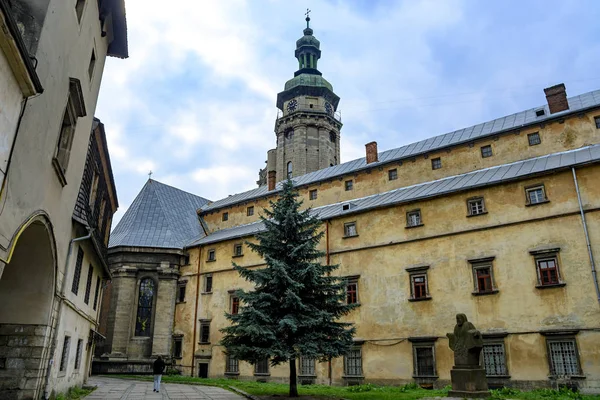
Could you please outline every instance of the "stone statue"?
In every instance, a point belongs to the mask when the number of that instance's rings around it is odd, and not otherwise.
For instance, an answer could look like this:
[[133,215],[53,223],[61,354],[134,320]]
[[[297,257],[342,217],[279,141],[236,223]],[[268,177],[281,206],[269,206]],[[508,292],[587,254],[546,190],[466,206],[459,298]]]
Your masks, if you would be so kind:
[[481,334],[474,326],[471,322],[468,321],[466,315],[461,313],[456,315],[456,325],[453,333],[448,333],[447,336],[449,339],[449,347],[454,351],[455,366],[467,366],[476,367],[480,365],[480,354],[483,347],[483,342]]
[[468,321],[466,315],[461,313],[456,315],[456,323],[453,333],[446,333],[449,340],[449,347],[453,350],[454,354],[455,365],[451,371],[452,390],[449,392],[449,396],[473,398],[483,398],[491,396],[488,389],[485,370],[480,363],[480,357],[483,346],[483,340],[481,334],[472,323]]

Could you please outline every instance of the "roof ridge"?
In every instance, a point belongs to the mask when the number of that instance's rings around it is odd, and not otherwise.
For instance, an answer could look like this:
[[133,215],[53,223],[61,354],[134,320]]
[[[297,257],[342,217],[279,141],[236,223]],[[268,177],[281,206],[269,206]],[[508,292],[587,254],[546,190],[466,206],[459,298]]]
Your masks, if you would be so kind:
[[155,179],[150,178],[149,177],[148,182],[153,182],[158,184],[184,193],[190,195],[194,196],[203,200],[207,200],[205,201],[210,202],[212,201],[201,196],[195,194],[176,187],[159,181]]

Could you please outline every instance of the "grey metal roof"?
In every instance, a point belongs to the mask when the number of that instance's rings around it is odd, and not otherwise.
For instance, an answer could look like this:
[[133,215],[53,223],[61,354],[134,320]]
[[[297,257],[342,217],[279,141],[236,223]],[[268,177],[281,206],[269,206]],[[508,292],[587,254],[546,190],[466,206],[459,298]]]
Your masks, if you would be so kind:
[[210,201],[208,200],[154,180],[149,179],[110,235],[109,248],[121,246],[167,248],[173,248],[182,249],[187,242],[205,236],[195,211]]
[[[538,124],[544,121],[561,117],[587,109],[600,106],[600,89],[569,98],[569,110],[551,114],[547,106],[537,107],[473,126],[420,141],[397,148],[384,151],[379,153],[378,162],[372,163],[367,166],[365,158],[361,158],[306,174],[292,179],[296,186],[306,185],[320,181],[330,179],[383,164],[417,156],[449,146],[453,146],[486,137],[521,128],[533,124]],[[252,190],[230,196],[203,207],[202,212],[211,211],[242,202],[259,198],[269,194],[274,194],[281,190],[281,182],[279,182],[274,190],[269,192],[266,185]],[[544,116],[536,117],[536,111],[544,108]]]
[[[405,187],[386,192],[344,202],[322,206],[311,210],[321,219],[327,219],[366,211],[371,209],[416,201],[448,194],[525,178],[534,175],[548,173],[575,166],[600,161],[600,144],[569,151],[556,153],[522,161],[506,164]],[[193,241],[187,247],[207,244],[252,235],[264,229],[262,221],[221,230]],[[348,210],[343,210],[343,204],[351,204]]]

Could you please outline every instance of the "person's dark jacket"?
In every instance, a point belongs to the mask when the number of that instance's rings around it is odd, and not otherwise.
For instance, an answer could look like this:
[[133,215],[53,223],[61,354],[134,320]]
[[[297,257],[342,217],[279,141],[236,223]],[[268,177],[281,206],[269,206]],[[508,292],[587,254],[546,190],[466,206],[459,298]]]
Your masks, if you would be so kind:
[[163,360],[161,359],[157,359],[153,364],[153,372],[155,375],[159,375],[163,373],[165,366],[165,364]]

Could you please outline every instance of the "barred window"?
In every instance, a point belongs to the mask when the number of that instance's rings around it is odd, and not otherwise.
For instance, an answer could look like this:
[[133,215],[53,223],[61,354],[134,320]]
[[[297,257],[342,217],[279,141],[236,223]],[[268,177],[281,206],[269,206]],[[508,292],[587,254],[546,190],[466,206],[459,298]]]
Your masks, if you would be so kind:
[[581,373],[579,365],[576,344],[574,340],[565,340],[555,341],[548,341],[548,346],[550,365],[550,373],[554,376],[565,376],[580,375]]
[[529,134],[528,135],[528,141],[530,146],[537,145],[541,143],[541,139],[539,133],[537,132]]
[[76,296],[78,293],[79,285],[81,276],[82,264],[84,256],[84,252],[81,247],[79,247],[76,261],[73,279],[72,284],[72,291]]
[[257,362],[256,363],[254,367],[254,373],[257,374],[269,374],[269,361],[268,359],[264,359]]
[[485,205],[483,197],[479,197],[477,198],[469,199],[467,202],[468,211],[468,215],[471,216],[479,215],[487,213],[486,212]]
[[76,353],[75,364],[74,369],[77,370],[80,368],[81,360],[83,345],[83,339],[79,339],[77,343],[77,348]]
[[90,297],[91,293],[91,288],[93,276],[93,267],[90,263],[88,270],[88,273],[86,285],[86,289],[84,297],[84,300],[85,304],[89,304]]
[[64,339],[63,343],[63,347],[61,356],[60,365],[59,371],[64,372],[62,371],[66,371],[68,357],[70,345],[70,336],[65,336]]
[[414,346],[414,360],[415,376],[423,377],[430,376],[435,376],[435,368],[434,349],[433,345],[421,346]]
[[349,351],[344,357],[344,370],[346,376],[362,376],[362,352],[360,348],[354,348]]
[[489,344],[484,344],[483,349],[484,366],[486,371],[486,376],[504,376],[508,375],[506,365],[505,349],[503,343],[491,343]]
[[153,302],[155,290],[155,282],[150,278],[145,278],[140,281],[138,300],[138,306],[136,318],[135,336],[151,336],[151,325],[153,309]]
[[304,357],[300,357],[300,375],[310,376],[314,376],[316,375],[315,368],[315,360],[314,358]]
[[227,354],[226,359],[226,373],[232,373],[236,374],[239,373],[239,361],[231,355]]

